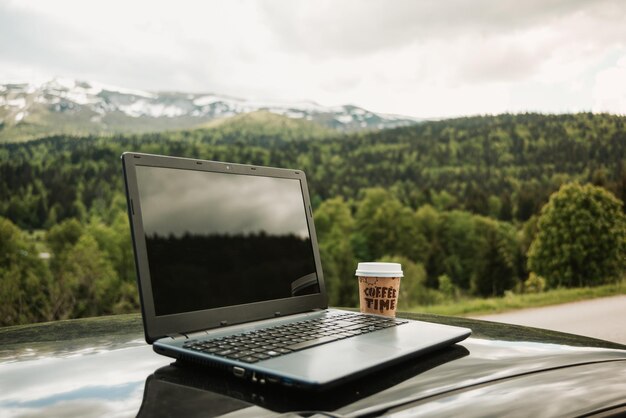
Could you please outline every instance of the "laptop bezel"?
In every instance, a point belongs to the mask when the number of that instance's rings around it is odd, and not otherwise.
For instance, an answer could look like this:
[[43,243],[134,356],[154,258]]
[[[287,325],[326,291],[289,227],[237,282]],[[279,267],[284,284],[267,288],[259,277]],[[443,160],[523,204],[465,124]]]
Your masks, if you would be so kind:
[[[137,279],[139,289],[146,342],[151,343],[163,337],[190,333],[217,328],[221,326],[243,323],[327,308],[327,297],[313,219],[312,210],[305,173],[301,170],[296,170],[232,163],[129,152],[125,152],[121,156],[123,167],[128,210],[134,251]],[[240,174],[244,175],[295,179],[300,181],[306,217],[310,235],[315,266],[318,277],[320,292],[312,295],[294,296],[286,298],[162,316],[156,316],[152,289],[152,285],[146,247],[146,241],[143,226],[136,171],[136,166],[142,166],[201,171]]]

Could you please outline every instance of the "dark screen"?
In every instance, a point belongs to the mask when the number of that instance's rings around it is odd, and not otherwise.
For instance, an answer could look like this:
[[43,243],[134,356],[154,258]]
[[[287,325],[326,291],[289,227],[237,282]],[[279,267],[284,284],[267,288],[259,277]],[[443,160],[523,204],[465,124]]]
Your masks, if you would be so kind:
[[319,293],[319,288],[300,181],[295,179],[242,175],[190,170],[137,166],[137,175],[140,200],[155,310],[157,316]]

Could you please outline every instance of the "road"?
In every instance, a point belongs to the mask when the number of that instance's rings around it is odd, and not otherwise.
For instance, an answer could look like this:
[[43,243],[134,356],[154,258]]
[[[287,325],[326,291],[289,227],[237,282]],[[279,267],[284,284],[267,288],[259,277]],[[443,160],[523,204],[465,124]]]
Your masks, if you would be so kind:
[[626,344],[626,295],[616,296],[569,303],[539,308],[533,308],[498,314],[479,316],[474,316],[474,318],[492,321],[508,323],[548,329],[598,338],[615,342]]

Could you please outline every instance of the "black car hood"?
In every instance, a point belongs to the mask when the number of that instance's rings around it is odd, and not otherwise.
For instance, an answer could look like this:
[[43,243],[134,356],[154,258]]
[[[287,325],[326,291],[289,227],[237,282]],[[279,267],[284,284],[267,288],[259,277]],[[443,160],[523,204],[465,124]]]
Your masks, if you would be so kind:
[[[190,416],[275,416],[294,411],[327,411],[339,416],[415,415],[468,416],[531,414],[534,408],[541,415],[580,415],[625,402],[626,347],[605,341],[544,330],[459,318],[414,314],[400,314],[405,317],[472,328],[474,335],[461,343],[429,355],[414,359],[327,391],[310,393],[276,387],[253,385],[224,373],[183,364],[170,364],[170,359],[156,355],[143,340],[141,320],[135,315],[70,321],[0,329],[0,410],[9,411],[8,415],[51,414],[63,410],[69,415],[81,415],[85,408],[96,415],[119,414],[125,411],[130,415],[157,416],[185,415]],[[583,401],[591,396],[595,402]]]

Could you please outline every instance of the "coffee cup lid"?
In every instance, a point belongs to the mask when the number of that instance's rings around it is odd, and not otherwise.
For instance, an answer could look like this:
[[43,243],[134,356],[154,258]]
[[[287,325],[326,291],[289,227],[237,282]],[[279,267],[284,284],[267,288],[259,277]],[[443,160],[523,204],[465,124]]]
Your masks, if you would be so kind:
[[363,262],[358,264],[356,272],[356,276],[373,277],[403,277],[402,267],[400,263],[371,262]]

